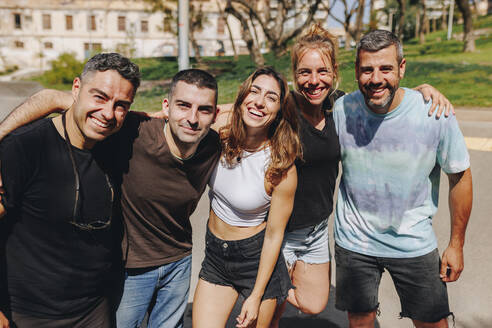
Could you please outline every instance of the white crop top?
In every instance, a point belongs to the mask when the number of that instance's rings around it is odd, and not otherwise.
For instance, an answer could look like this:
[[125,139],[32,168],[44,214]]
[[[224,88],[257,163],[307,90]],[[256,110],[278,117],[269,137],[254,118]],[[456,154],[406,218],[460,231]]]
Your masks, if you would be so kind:
[[233,226],[256,226],[260,224],[265,220],[270,207],[271,197],[266,193],[264,181],[266,170],[270,162],[270,151],[268,146],[265,149],[252,153],[244,151],[243,156],[238,164],[232,167],[228,166],[223,159],[218,163],[210,179],[209,184],[210,187],[209,196],[211,203],[211,207],[217,216],[226,223]]

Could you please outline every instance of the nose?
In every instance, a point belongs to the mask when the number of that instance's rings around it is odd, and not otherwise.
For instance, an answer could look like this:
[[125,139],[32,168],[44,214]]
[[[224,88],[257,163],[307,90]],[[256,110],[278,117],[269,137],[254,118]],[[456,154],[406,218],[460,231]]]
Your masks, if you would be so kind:
[[193,107],[190,111],[189,111],[187,119],[190,124],[191,125],[196,124],[198,121],[198,108]]
[[374,84],[379,84],[383,82],[383,76],[381,72],[377,69],[375,69],[371,77],[371,82]]
[[320,78],[319,80],[319,76],[317,72],[312,72],[309,78],[309,82],[311,85],[315,85],[319,84]]
[[109,101],[104,107],[102,111],[102,115],[103,117],[106,121],[110,121],[114,119],[115,115],[113,105]]
[[255,106],[259,108],[260,108],[264,107],[265,101],[264,97],[265,97],[264,95],[260,94],[258,94],[255,98]]

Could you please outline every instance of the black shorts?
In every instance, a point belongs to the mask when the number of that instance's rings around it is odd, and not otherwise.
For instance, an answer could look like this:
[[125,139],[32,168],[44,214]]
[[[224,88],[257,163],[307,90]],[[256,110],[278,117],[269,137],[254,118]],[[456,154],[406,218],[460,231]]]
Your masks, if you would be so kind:
[[389,272],[392,278],[401,303],[401,317],[407,317],[424,322],[436,322],[452,314],[449,309],[447,289],[445,284],[440,278],[440,258],[437,248],[426,255],[412,258],[390,258],[369,256],[350,251],[335,244],[336,276],[336,308],[340,310],[355,313],[371,312],[377,309],[379,305],[378,298],[378,288],[384,268]]
[[[202,279],[213,284],[228,286],[232,287],[246,299],[251,293],[256,280],[260,259],[261,252],[265,234],[265,229],[251,237],[245,239],[229,241],[218,239],[207,227],[205,256],[199,276]],[[277,299],[277,304],[282,303],[288,295],[289,289],[293,288],[282,253],[281,251],[278,259],[264,293],[262,300],[267,299]]]

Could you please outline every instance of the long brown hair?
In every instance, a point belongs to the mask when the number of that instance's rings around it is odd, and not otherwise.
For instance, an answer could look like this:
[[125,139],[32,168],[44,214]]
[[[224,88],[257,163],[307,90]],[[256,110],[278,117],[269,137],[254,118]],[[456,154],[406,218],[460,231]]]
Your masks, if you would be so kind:
[[275,185],[279,183],[297,158],[302,156],[301,145],[298,132],[298,118],[294,104],[288,95],[288,86],[285,78],[271,67],[263,67],[255,70],[240,86],[233,108],[231,123],[220,129],[220,135],[223,148],[223,155],[225,160],[228,165],[236,165],[244,150],[245,150],[246,130],[244,122],[242,118],[241,105],[250,92],[253,81],[260,75],[266,75],[274,78],[278,83],[281,91],[280,98],[280,108],[275,119],[268,128],[268,136],[270,147],[270,152],[271,160],[265,175],[268,181]]
[[298,89],[297,82],[297,70],[300,59],[310,50],[318,50],[324,58],[332,67],[334,74],[334,86],[332,86],[331,96],[338,87],[340,80],[336,58],[338,50],[338,41],[336,37],[328,31],[321,27],[320,23],[315,23],[302,35],[292,47],[291,57],[293,77],[295,88]]

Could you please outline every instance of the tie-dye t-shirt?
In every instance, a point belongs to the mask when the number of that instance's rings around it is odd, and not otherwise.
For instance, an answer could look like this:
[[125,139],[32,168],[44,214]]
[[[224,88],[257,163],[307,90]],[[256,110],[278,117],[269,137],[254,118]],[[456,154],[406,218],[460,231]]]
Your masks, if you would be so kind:
[[431,103],[425,104],[422,95],[418,92],[405,88],[404,98],[399,106],[387,114],[376,114],[369,110],[360,91],[354,92],[339,99],[334,105],[334,119],[341,147],[342,174],[335,213],[335,239],[337,244],[346,249],[371,256],[386,257],[414,257],[427,254],[438,246],[432,227],[432,217],[437,211],[441,167],[447,173],[459,173],[469,168],[469,157],[463,137],[454,114],[447,118],[436,119],[427,115]]

